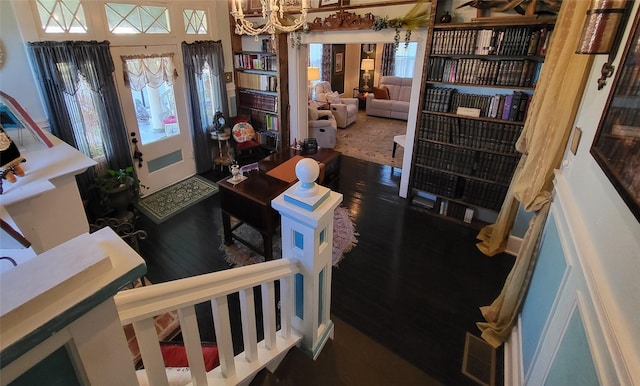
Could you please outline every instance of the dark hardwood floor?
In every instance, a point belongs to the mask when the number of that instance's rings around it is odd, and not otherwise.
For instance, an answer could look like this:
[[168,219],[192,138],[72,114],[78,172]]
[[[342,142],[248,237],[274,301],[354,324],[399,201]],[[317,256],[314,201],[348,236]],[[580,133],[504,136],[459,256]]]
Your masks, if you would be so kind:
[[[402,170],[343,156],[338,191],[344,195],[343,206],[349,209],[359,233],[358,244],[333,271],[332,294],[332,314],[336,325],[335,340],[329,342],[315,363],[296,350],[289,353],[275,374],[261,372],[251,384],[256,385],[457,385],[477,385],[461,372],[466,331],[479,336],[475,323],[482,319],[479,307],[490,303],[497,296],[514,261],[510,255],[483,256],[475,246],[477,230],[429,215],[409,206],[397,195]],[[230,268],[219,249],[221,222],[219,195],[214,195],[159,225],[143,217],[138,220],[138,228],[148,231],[148,238],[140,242],[141,252],[147,263],[149,280],[157,283]],[[502,350],[498,350],[497,385],[502,385]],[[198,309],[199,319],[211,321],[210,312],[204,307]],[[203,175],[215,181],[222,177],[218,172]],[[203,332],[203,340],[215,340],[211,332]],[[232,298],[231,307],[238,307]],[[235,326],[240,326],[239,317]]]

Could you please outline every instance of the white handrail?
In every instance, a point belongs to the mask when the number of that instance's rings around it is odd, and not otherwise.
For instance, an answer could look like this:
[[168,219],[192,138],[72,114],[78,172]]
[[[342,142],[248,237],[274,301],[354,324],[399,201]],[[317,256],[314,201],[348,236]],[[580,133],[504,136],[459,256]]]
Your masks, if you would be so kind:
[[[193,383],[198,385],[217,384],[234,385],[247,382],[260,370],[282,359],[289,349],[300,342],[301,334],[291,330],[293,311],[293,275],[300,272],[297,261],[285,259],[272,261],[133,289],[120,292],[114,297],[122,326],[132,322],[149,381],[153,385],[169,385],[155,329],[154,316],[177,309]],[[198,324],[195,317],[195,304],[210,302],[212,308],[220,365],[209,373],[205,372],[204,362],[200,349],[201,344]],[[241,301],[242,325],[245,351],[234,357],[227,295],[239,292]],[[257,342],[253,288],[261,285],[264,332],[265,340]],[[276,332],[276,310],[274,284],[276,280],[280,281],[280,311],[281,329]]]

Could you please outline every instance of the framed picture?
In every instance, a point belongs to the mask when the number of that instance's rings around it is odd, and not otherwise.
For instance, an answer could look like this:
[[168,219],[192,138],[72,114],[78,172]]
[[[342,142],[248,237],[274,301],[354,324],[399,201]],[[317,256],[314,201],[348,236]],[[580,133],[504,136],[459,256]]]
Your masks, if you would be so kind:
[[340,52],[335,54],[335,73],[342,73],[343,71],[344,57],[344,53]]
[[302,1],[303,0],[285,0],[283,8],[283,11],[288,12],[293,12],[298,11],[301,9]]
[[617,74],[590,151],[594,158],[637,219],[640,223],[640,30],[639,26],[640,13],[635,19],[631,34],[632,38],[628,40]]
[[262,8],[261,1],[259,0],[249,0],[248,3],[248,7],[247,11],[250,13],[257,12],[261,12]]
[[342,5],[342,4],[341,0],[320,0],[320,7],[333,7]]

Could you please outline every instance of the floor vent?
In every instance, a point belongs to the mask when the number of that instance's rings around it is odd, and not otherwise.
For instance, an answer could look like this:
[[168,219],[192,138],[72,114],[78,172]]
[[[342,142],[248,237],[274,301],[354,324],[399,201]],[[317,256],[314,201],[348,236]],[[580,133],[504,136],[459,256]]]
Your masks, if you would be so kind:
[[490,345],[482,339],[467,332],[465,343],[462,367],[462,373],[482,385],[487,386],[495,386],[495,381],[496,371],[495,367],[496,361],[496,350]]

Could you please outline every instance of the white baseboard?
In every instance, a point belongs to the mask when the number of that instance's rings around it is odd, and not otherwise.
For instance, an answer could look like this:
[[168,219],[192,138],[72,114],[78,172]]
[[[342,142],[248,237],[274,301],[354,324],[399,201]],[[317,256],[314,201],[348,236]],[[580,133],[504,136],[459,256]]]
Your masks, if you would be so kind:
[[519,316],[516,324],[512,329],[510,338],[505,342],[504,353],[504,386],[519,386],[523,385],[522,352],[521,346],[520,325],[521,320]]
[[518,256],[517,255],[520,249],[523,239],[519,237],[511,235],[510,235],[508,239],[508,240],[505,252],[514,256]]

